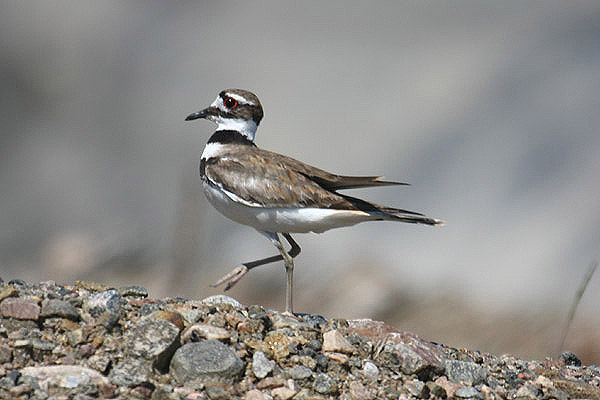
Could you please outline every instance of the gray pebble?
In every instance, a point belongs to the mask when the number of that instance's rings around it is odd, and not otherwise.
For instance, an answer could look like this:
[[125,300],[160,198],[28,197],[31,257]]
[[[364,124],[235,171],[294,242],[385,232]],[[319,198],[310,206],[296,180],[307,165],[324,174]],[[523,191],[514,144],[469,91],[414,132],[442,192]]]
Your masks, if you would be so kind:
[[8,346],[4,345],[0,345],[0,364],[11,362],[12,358],[12,349]]
[[302,317],[303,321],[307,323],[315,329],[319,330],[323,327],[327,325],[328,321],[323,317],[319,315],[303,314]]
[[101,292],[97,293],[89,297],[88,302],[88,306],[90,314],[95,318],[99,317],[102,314],[107,311],[117,314],[120,312],[121,308],[122,297],[117,290],[111,289]]
[[313,390],[321,394],[333,394],[337,392],[338,386],[336,380],[329,375],[325,373],[321,373],[316,376],[313,385]]
[[41,312],[40,316],[45,318],[52,317],[58,317],[70,319],[74,321],[77,321],[81,318],[77,310],[70,302],[56,299],[51,299],[49,300],[45,300],[42,304]]
[[483,397],[479,391],[478,391],[473,387],[467,386],[463,386],[456,391],[455,396],[459,398],[468,398],[483,399]]
[[203,317],[205,313],[202,311],[198,309],[189,309],[187,310],[181,310],[180,313],[184,320],[190,324],[193,324],[197,322]]
[[481,383],[485,383],[487,376],[487,370],[478,364],[472,362],[453,360],[448,360],[445,362],[446,374],[451,382],[469,385],[476,385]]
[[379,372],[379,370],[377,366],[373,363],[369,361],[366,361],[363,367],[363,375],[371,379],[376,380],[378,376]]
[[155,312],[160,310],[160,306],[157,304],[150,303],[146,303],[145,305],[144,303],[140,309],[140,316],[147,316]]
[[179,328],[169,321],[159,318],[146,317],[140,320],[131,328],[127,332],[125,338],[127,349],[127,353],[135,357],[141,357],[147,360],[153,361],[155,367],[159,370],[166,370],[170,361],[171,357],[179,345]]
[[580,367],[582,364],[580,360],[573,352],[567,351],[560,354],[559,359],[565,363],[565,365],[569,366],[573,366]]
[[0,389],[10,390],[11,387],[15,386],[16,382],[16,378],[14,379],[10,379],[12,378],[7,376],[5,377],[0,378]]
[[261,379],[265,377],[273,370],[273,366],[270,361],[262,351],[257,351],[253,354],[252,363],[252,369],[254,374],[257,378]]
[[139,286],[123,286],[118,289],[119,294],[122,296],[147,297],[148,295],[148,291],[146,288]]
[[121,386],[136,386],[148,381],[152,375],[152,366],[150,361],[142,359],[142,358],[128,357],[112,368],[109,375],[109,379],[113,384]]
[[411,395],[415,397],[420,398],[423,396],[424,392],[425,385],[423,382],[416,379],[413,379],[413,380],[406,382],[403,386],[406,391]]
[[210,306],[215,306],[221,304],[229,304],[235,308],[239,309],[243,308],[243,305],[233,298],[225,295],[215,295],[206,298],[201,301],[201,303]]
[[219,383],[231,383],[244,371],[244,364],[231,348],[219,341],[215,340],[207,340],[205,341],[185,344],[176,351],[171,361],[170,371],[177,382],[182,383],[197,379],[204,381],[209,381]]
[[293,379],[298,380],[300,380],[308,378],[312,376],[312,371],[308,368],[304,366],[300,365],[297,365],[287,370],[288,375]]

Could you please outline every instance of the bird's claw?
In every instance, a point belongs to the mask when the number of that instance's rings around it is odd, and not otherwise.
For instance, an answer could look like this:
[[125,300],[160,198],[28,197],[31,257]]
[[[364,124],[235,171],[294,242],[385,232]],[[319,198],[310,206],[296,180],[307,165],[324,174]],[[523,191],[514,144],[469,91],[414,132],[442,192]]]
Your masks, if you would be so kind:
[[223,291],[226,291],[233,287],[243,276],[245,276],[249,269],[244,265],[240,265],[214,283],[209,286],[213,287],[217,287],[226,284]]

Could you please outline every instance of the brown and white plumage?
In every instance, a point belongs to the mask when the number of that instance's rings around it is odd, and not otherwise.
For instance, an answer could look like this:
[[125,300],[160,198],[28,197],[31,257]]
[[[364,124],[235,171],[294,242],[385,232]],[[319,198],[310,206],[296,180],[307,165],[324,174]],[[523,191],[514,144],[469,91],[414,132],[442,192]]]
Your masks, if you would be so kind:
[[[323,232],[327,230],[373,220],[387,220],[432,225],[443,225],[442,221],[427,217],[417,212],[382,206],[337,192],[344,189],[406,184],[397,182],[385,181],[376,176],[358,177],[333,174],[286,156],[258,148],[254,143],[254,136],[264,112],[257,97],[250,92],[239,89],[223,90],[210,107],[188,116],[186,120],[201,118],[212,120],[218,124],[217,130],[209,140],[201,158],[200,172],[206,196],[213,206],[224,215],[239,223],[251,226],[269,238],[280,251],[280,255],[243,264],[215,284],[226,284],[226,290],[239,281],[249,269],[275,261],[284,260],[288,277],[286,311],[292,312],[292,286],[293,258],[300,252],[300,248],[289,233]],[[287,252],[281,244],[278,233],[282,234],[293,248]]]

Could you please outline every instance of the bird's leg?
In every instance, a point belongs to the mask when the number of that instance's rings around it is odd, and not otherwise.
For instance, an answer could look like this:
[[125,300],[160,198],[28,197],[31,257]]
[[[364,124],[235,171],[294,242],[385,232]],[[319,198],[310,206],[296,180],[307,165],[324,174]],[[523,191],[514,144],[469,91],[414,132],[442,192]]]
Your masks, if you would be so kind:
[[[263,265],[283,260],[285,259],[281,254],[249,262],[244,263],[237,267],[229,273],[221,278],[209,286],[216,287],[225,284],[224,292],[228,290],[232,287],[251,269]],[[284,236],[292,248],[287,254],[293,258],[299,254],[301,250],[297,243],[293,240],[289,234],[283,233]],[[261,232],[271,240],[273,241],[272,236]],[[277,241],[281,247],[278,237]]]
[[[286,271],[287,276],[286,295],[286,307],[285,312],[289,314],[293,314],[293,271],[294,265],[292,256],[284,249],[282,244],[277,233],[265,232],[264,234],[268,237],[279,251],[283,259]],[[288,234],[284,234],[288,236],[284,236],[292,246],[291,250],[295,250],[294,243],[299,248],[293,239]]]
[[301,249],[297,243],[293,239],[289,233],[283,233],[283,235],[291,246],[290,252],[285,252],[281,243],[278,248],[283,256],[287,275],[286,298],[286,313],[293,314],[293,275],[294,263],[293,258],[300,253]]

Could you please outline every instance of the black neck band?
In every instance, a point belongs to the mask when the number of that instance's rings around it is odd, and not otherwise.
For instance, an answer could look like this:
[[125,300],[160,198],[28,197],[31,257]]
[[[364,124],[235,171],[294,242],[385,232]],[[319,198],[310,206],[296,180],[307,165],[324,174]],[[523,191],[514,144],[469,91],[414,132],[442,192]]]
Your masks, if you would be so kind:
[[233,144],[238,144],[255,146],[255,144],[244,135],[237,131],[231,130],[219,130],[214,133],[210,138],[207,143]]

